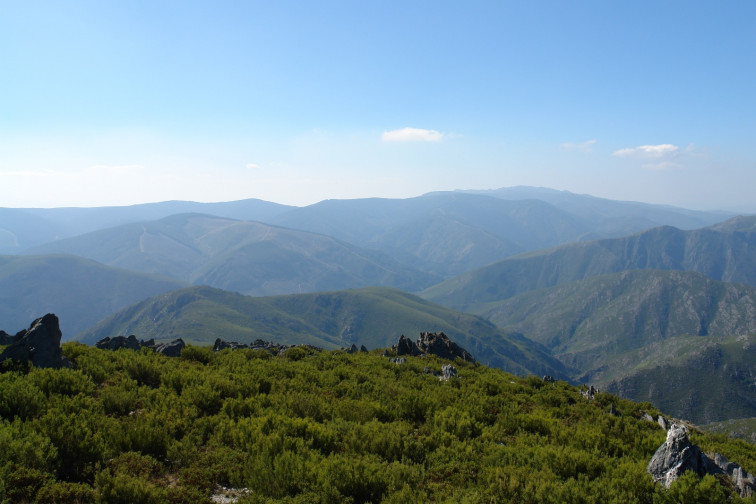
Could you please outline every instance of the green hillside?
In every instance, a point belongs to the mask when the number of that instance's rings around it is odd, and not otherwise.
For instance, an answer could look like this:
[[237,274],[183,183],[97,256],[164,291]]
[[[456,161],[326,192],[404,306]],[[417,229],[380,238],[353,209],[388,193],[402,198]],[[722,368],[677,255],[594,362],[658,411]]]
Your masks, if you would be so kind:
[[371,288],[343,291],[269,297],[250,297],[206,287],[193,287],[161,295],[141,302],[119,312],[79,335],[78,340],[91,344],[107,336],[135,334],[138,338],[168,340],[180,337],[199,344],[210,344],[218,337],[231,341],[248,342],[261,339],[290,344],[306,343],[325,348],[334,348],[364,345],[369,348],[391,346],[402,333],[413,339],[421,332],[443,332],[469,351],[481,362],[518,374],[547,374],[566,378],[570,372],[541,346],[516,334],[504,332],[482,318],[441,307],[401,291],[385,288]]
[[362,249],[327,236],[266,225],[258,222],[240,221],[197,214],[181,214],[154,221],[124,225],[50,243],[33,251],[44,253],[67,253],[89,258],[110,265],[132,270],[169,276],[190,284],[203,284],[253,295],[267,295],[316,291],[377,285],[385,285],[413,291],[428,285],[439,278],[403,265],[381,253]]
[[128,271],[103,265],[94,261],[71,256],[47,255],[43,256],[0,256],[0,329],[12,334],[27,327],[30,321],[45,313],[55,313],[59,315],[64,339],[68,339],[107,316],[145,298],[182,287],[183,283],[169,278]]
[[670,342],[673,352],[664,343],[655,347],[658,352],[648,352],[649,356],[640,366],[626,368],[625,376],[607,385],[607,390],[637,401],[649,401],[662,410],[700,424],[740,418],[756,417],[756,335],[742,335],[723,338],[708,337],[705,341],[691,342],[689,338]]
[[561,361],[589,373],[605,367],[617,369],[610,365],[617,357],[627,352],[667,338],[686,335],[709,336],[756,333],[756,287],[714,281],[701,274],[687,271],[633,270],[590,278],[521,294],[501,302],[488,304],[480,314],[502,328],[523,333],[529,338],[542,343]]
[[752,253],[756,245],[756,231],[752,228],[756,217],[742,217],[716,226],[690,231],[684,231],[670,227],[656,228],[626,237],[577,243],[516,256],[447,280],[423,291],[422,296],[432,301],[464,311],[479,312],[486,303],[501,301],[521,293],[583,279],[592,276],[629,270],[652,269],[696,271],[715,280],[756,285],[756,256]]
[[731,419],[699,426],[707,432],[725,434],[735,438],[743,439],[753,444],[756,444],[756,417],[749,418]]
[[[427,371],[449,363],[433,357],[411,358],[399,365],[377,354],[352,354],[295,348],[276,358],[264,351],[241,350],[213,353],[209,348],[187,347],[177,359],[146,351],[108,351],[69,342],[63,349],[72,364],[72,369],[7,369],[0,377],[0,497],[4,502],[55,503],[211,503],[232,495],[241,503],[417,503],[436,502],[601,503],[754,502],[728,497],[733,490],[713,477],[683,477],[668,490],[654,484],[645,467],[666,435],[657,423],[641,419],[644,413],[659,414],[654,408],[602,393],[589,400],[564,382],[548,383],[536,377],[522,378],[486,367],[457,362],[458,377],[443,382]],[[756,472],[756,455],[751,444],[693,430],[691,439],[706,451],[718,451],[750,472]],[[612,404],[619,415],[609,414]]]

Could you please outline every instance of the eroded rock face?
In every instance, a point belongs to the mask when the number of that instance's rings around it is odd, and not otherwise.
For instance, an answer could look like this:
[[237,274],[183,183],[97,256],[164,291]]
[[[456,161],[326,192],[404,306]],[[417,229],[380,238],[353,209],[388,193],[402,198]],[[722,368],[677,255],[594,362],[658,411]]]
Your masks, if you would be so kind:
[[647,470],[652,476],[655,482],[659,482],[668,488],[679,477],[688,470],[693,471],[701,477],[707,474],[718,475],[727,474],[742,498],[756,494],[756,482],[755,477],[741,468],[738,464],[730,462],[720,454],[714,454],[713,459],[705,455],[698,446],[692,444],[688,438],[686,429],[683,425],[672,424],[668,432],[666,441],[657,450],[648,465]]
[[28,330],[21,331],[13,337],[11,342],[0,355],[0,362],[9,359],[19,361],[29,361],[36,367],[47,367],[54,368],[67,367],[71,364],[62,354],[60,343],[62,334],[59,327],[59,320],[56,315],[50,313],[33,321]]

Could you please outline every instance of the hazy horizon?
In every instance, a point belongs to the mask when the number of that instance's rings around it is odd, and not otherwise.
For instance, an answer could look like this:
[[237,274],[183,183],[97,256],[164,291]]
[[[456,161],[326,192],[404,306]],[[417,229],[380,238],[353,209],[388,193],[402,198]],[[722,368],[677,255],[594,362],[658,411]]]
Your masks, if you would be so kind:
[[756,101],[753,90],[756,5],[751,2],[635,2],[631,4],[584,2],[475,2],[457,5],[428,2],[392,2],[373,5],[337,1],[209,4],[190,2],[4,2],[0,43],[10,49],[3,57],[4,91],[0,99],[0,207],[28,208],[118,206],[174,200],[214,202],[253,198],[301,207],[321,200],[372,197],[405,198],[442,190],[480,190],[519,186],[543,187],[617,200],[671,205],[690,209],[756,212],[752,189],[756,184]]

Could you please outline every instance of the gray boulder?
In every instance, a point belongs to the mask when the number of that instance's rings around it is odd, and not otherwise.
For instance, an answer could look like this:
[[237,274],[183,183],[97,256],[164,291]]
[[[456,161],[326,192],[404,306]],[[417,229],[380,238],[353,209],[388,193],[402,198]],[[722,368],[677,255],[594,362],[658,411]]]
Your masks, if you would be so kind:
[[176,357],[180,356],[181,351],[186,345],[184,341],[180,338],[171,341],[166,343],[161,343],[155,344],[153,348],[156,353],[159,353],[169,357]]
[[657,450],[647,466],[647,472],[651,474],[655,482],[659,482],[667,488],[685,472],[690,470],[701,476],[711,472],[716,473],[721,471],[697,446],[692,444],[687,435],[687,428],[682,425],[672,424],[667,434],[667,439]]
[[50,313],[33,321],[28,330],[21,331],[13,337],[13,341],[6,347],[0,356],[0,363],[6,360],[25,361],[31,362],[36,367],[60,368],[70,366],[69,362],[63,355],[60,347],[61,333],[58,316]]
[[440,381],[448,381],[449,379],[457,377],[458,371],[453,365],[449,364],[442,365],[441,374],[439,378]]
[[748,497],[756,494],[756,481],[753,475],[747,472],[737,464],[730,462],[723,456],[717,453],[713,455],[713,459],[704,454],[699,447],[691,443],[687,435],[687,430],[684,426],[673,423],[668,431],[666,441],[659,447],[647,466],[647,470],[652,476],[655,482],[659,482],[668,488],[679,477],[687,471],[694,471],[700,478],[707,474],[728,476],[741,497]]

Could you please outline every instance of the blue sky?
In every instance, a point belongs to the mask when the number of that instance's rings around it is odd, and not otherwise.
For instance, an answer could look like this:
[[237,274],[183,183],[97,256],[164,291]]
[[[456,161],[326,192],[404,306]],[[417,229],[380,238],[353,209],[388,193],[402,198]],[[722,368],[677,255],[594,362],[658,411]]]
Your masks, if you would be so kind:
[[242,2],[138,1],[0,1],[0,207],[118,205],[167,200],[222,201],[251,198],[301,205],[329,198],[408,197],[435,190],[486,189],[519,185],[543,186],[609,198],[671,204],[694,208],[756,211],[756,2],[609,2],[605,1],[461,2],[250,1]]

